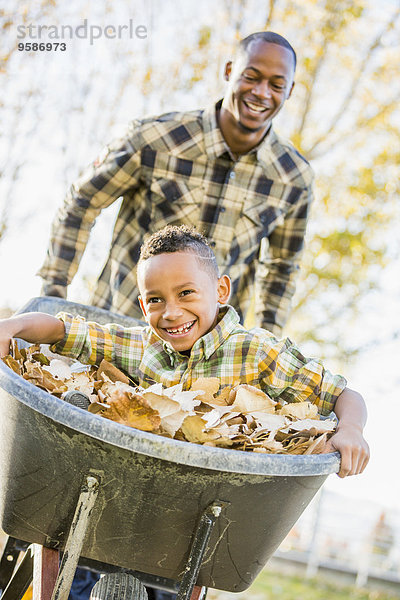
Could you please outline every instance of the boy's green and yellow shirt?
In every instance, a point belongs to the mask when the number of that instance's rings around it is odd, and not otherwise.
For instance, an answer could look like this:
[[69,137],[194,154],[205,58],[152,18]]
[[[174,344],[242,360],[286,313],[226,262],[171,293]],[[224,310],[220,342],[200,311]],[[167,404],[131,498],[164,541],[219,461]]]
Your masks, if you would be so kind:
[[125,372],[141,386],[147,387],[155,383],[162,383],[166,388],[182,382],[184,389],[189,389],[192,383],[200,377],[218,377],[222,387],[245,383],[258,387],[275,400],[281,399],[290,402],[307,400],[317,404],[320,414],[327,415],[333,410],[337,398],[347,384],[341,375],[334,375],[327,371],[319,360],[305,357],[289,338],[278,340],[269,332],[262,329],[246,330],[239,322],[238,315],[231,305],[220,308],[219,322],[211,331],[195,342],[189,357],[177,352],[166,342],[162,340],[148,327],[138,327],[127,328],[117,324],[101,325],[64,313],[57,316],[64,321],[66,332],[64,339],[51,347],[54,352],[75,358],[86,364],[99,364],[103,358],[112,363]]

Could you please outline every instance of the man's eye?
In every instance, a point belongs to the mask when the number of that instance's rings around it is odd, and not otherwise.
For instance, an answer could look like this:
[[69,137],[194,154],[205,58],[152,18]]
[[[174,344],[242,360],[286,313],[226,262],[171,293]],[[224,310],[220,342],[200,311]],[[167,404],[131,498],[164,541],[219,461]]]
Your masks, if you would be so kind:
[[247,74],[243,74],[243,77],[248,81],[255,81],[256,79],[256,78],[252,76]]
[[161,302],[161,298],[155,297],[151,297],[153,298],[150,298],[146,301],[150,304],[157,303]]

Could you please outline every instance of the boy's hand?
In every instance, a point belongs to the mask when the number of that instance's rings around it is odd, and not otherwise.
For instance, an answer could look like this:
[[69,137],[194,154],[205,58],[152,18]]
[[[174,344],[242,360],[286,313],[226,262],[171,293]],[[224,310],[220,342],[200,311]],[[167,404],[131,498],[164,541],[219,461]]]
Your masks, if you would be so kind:
[[370,454],[368,445],[361,432],[357,429],[353,427],[339,426],[337,431],[328,441],[324,453],[339,451],[341,455],[341,464],[338,476],[342,478],[352,475],[356,475],[362,473],[368,463]]
[[0,358],[7,356],[10,352],[10,346],[11,340],[14,334],[10,329],[8,319],[0,320]]

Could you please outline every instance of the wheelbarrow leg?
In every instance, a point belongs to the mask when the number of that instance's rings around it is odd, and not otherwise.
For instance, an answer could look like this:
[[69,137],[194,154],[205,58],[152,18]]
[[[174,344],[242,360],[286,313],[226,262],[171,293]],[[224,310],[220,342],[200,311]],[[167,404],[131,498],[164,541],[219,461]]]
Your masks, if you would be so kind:
[[190,600],[205,600],[207,592],[207,588],[204,586],[196,586],[196,584],[193,588],[190,598]]
[[33,592],[32,596],[33,600],[51,600],[52,595],[55,585],[59,569],[59,551],[34,544],[33,578]]
[[18,600],[23,596],[33,579],[33,600],[67,600],[79,558],[90,517],[98,493],[99,483],[98,479],[92,476],[88,476],[81,490],[60,566],[59,565],[59,552],[36,544],[28,548],[20,564],[13,574],[0,600]]
[[89,522],[92,510],[98,494],[99,488],[99,482],[97,478],[93,476],[88,476],[85,483],[82,487],[71,526],[66,543],[51,600],[67,600],[78,563],[84,539]]
[[209,505],[202,515],[193,540],[189,556],[177,596],[177,600],[203,600],[206,592],[206,588],[195,586],[210,536],[213,528],[225,504],[224,502],[216,501]]

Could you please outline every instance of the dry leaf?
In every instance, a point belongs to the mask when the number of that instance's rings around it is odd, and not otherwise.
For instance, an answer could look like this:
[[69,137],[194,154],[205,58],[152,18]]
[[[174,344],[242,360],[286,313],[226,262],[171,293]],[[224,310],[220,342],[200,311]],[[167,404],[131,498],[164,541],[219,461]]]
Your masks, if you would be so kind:
[[238,386],[234,402],[232,406],[233,409],[244,414],[250,413],[254,411],[261,411],[269,413],[274,413],[276,403],[261,390],[250,385],[244,384]]
[[284,431],[294,430],[296,431],[309,430],[314,427],[316,433],[333,432],[336,426],[336,422],[332,420],[328,419],[323,420],[307,419],[300,420],[291,422],[288,426]]
[[4,357],[3,356],[2,360],[7,366],[17,374],[22,376],[22,366],[19,361],[14,358],[10,355],[8,355]]
[[59,359],[52,359],[48,365],[43,367],[43,369],[50,373],[54,378],[59,380],[63,380],[71,378],[72,374],[71,369],[65,362]]
[[125,425],[144,431],[157,431],[161,423],[161,419],[157,411],[153,410],[150,406],[146,406],[142,397],[137,394],[128,393],[117,389],[110,397],[108,403],[110,408],[103,408],[102,415],[107,418]]
[[208,378],[201,378],[197,379],[193,384],[192,382],[191,390],[195,391],[196,390],[202,390],[206,394],[215,395],[219,390],[220,384],[220,380],[215,377],[210,377]]
[[317,405],[307,401],[302,402],[298,402],[288,403],[279,410],[279,414],[296,418],[297,419],[318,419],[318,409]]
[[285,428],[288,422],[287,418],[281,415],[267,413],[263,412],[253,411],[249,417],[252,417],[257,423],[261,427],[270,431],[275,431],[275,432],[279,429]]
[[315,437],[304,453],[305,454],[312,454],[321,453],[324,451],[328,438],[328,433],[324,433],[324,434],[318,437]]
[[202,418],[198,416],[187,416],[183,422],[181,429],[187,441],[198,443],[202,443],[214,440],[218,438],[219,434],[204,431],[206,424]]
[[100,363],[97,372],[97,377],[99,380],[102,374],[106,375],[109,380],[113,382],[119,381],[129,385],[130,380],[124,373],[115,366],[104,359]]

